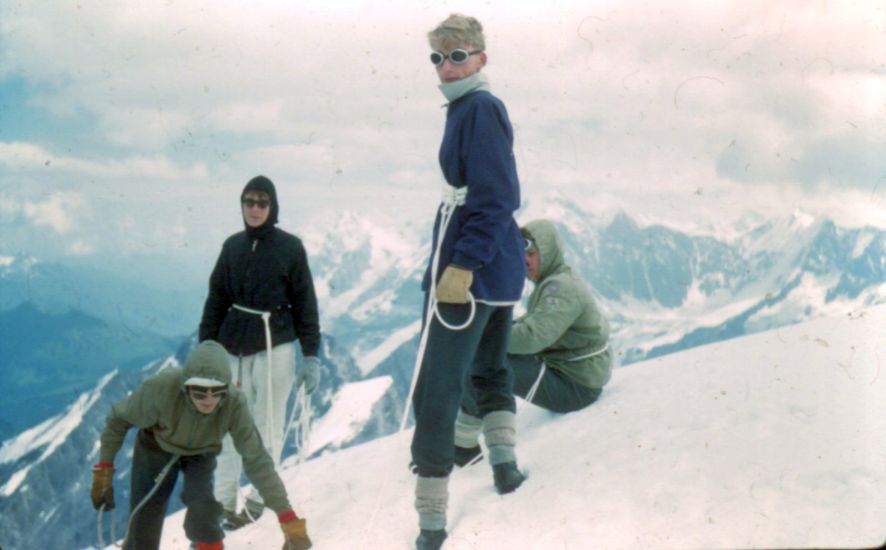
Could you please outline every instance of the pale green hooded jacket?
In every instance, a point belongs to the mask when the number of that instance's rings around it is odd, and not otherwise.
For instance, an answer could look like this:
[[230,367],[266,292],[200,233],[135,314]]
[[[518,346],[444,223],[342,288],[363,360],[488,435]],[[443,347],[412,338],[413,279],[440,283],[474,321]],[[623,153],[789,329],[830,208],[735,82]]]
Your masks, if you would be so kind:
[[571,380],[586,387],[601,388],[610,380],[612,368],[612,352],[608,345],[610,328],[608,322],[601,313],[586,282],[565,263],[563,241],[553,224],[545,219],[529,222],[523,229],[523,233],[535,243],[540,255],[539,280],[529,298],[526,313],[513,323],[508,352],[512,354],[530,354],[539,357],[548,368],[555,369]]
[[[127,397],[115,404],[107,418],[106,426],[101,436],[100,462],[112,464],[128,430],[132,427],[152,430],[158,445],[167,452],[185,456],[220,452],[223,437],[230,432],[237,452],[242,456],[244,470],[266,504],[278,514],[291,510],[285,488],[255,426],[243,394],[230,384],[232,377],[227,353],[222,345],[214,341],[208,340],[199,344],[190,355],[184,367],[168,368],[147,380]],[[204,414],[198,411],[185,390],[184,381],[194,376],[218,380],[228,384],[228,392],[211,414]]]

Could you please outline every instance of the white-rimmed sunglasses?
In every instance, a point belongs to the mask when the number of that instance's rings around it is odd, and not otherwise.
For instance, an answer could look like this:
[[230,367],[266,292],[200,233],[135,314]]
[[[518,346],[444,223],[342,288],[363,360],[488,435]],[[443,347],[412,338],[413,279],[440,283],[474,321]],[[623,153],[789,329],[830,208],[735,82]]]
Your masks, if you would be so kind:
[[468,51],[460,48],[457,48],[450,51],[447,55],[439,51],[435,51],[430,54],[430,60],[435,66],[439,66],[448,58],[452,64],[459,65],[465,63],[471,55],[482,53],[483,50]]
[[192,397],[197,400],[200,401],[210,398],[223,398],[227,393],[227,386],[207,387],[193,385],[187,387]]

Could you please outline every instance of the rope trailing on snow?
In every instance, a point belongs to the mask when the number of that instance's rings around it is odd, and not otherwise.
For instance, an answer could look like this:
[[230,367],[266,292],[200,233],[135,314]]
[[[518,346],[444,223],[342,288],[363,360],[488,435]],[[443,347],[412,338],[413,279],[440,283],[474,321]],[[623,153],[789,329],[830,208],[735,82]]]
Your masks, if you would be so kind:
[[[297,389],[296,399],[291,410],[286,429],[284,433],[283,440],[285,442],[290,431],[293,431],[294,442],[298,449],[298,456],[296,464],[304,463],[307,460],[309,443],[310,427],[312,416],[311,400],[305,389],[304,384]],[[295,418],[298,411],[298,419]],[[292,430],[294,425],[295,430]]]
[[269,321],[271,316],[271,312],[258,310],[239,305],[240,304],[233,304],[233,308],[243,312],[260,316],[263,322],[264,328],[267,351],[267,364],[266,368],[267,372],[267,396],[266,419],[266,428],[269,440],[266,444],[276,467],[278,463],[278,459],[273,451],[272,437],[273,429],[272,407],[273,403],[271,388],[273,387],[272,380],[272,341]]
[[[122,540],[118,546],[114,541],[115,546],[120,547],[124,546],[129,536],[133,519],[138,512],[156,492],[169,473],[173,465],[181,456],[176,454],[171,458],[160,472],[155,478],[154,486],[132,511],[127,522],[127,527]],[[102,520],[102,513],[104,509],[104,503],[98,510],[97,528],[98,534],[99,548],[104,548],[107,546],[104,541],[103,537]],[[110,530],[111,540],[116,541],[114,515],[114,510],[111,510],[111,517]]]
[[473,295],[469,291],[468,296],[471,309],[467,321],[461,325],[452,325],[444,319],[437,308],[436,289],[442,243],[445,238],[448,227],[456,208],[465,204],[467,193],[467,187],[456,188],[446,184],[441,200],[440,213],[440,228],[436,245],[432,255],[430,282],[426,312],[410,385],[398,433],[403,431],[408,420],[411,403],[417,381],[417,376],[424,356],[431,323],[434,316],[446,328],[453,331],[464,330],[472,323],[475,315],[476,305]]
[[[107,545],[104,540],[103,535],[103,530],[102,513],[105,507],[104,503],[98,508],[97,523],[97,536],[99,544],[99,548],[105,548]],[[110,511],[111,516],[110,523],[110,539],[113,541],[115,546],[121,546],[116,544],[115,514],[115,509],[110,510]]]
[[[271,312],[258,310],[235,304],[234,308],[240,311],[260,316],[263,321],[267,351],[267,397],[266,424],[268,439],[267,445],[276,469],[279,465],[279,455],[273,451],[273,419],[272,415],[273,407],[272,356],[272,339],[269,321],[271,316]],[[311,417],[311,407],[310,400],[303,385],[296,392],[296,400],[294,404],[281,441],[281,450],[293,425],[296,409],[300,410],[296,434],[296,441],[299,451],[298,463],[304,462],[307,457],[307,446]],[[248,518],[254,522],[257,518],[253,517],[248,508],[244,507]],[[242,498],[242,492],[238,486],[238,493]]]
[[[469,292],[470,311],[467,321],[460,325],[454,325],[447,322],[442,316],[437,308],[436,289],[437,279],[441,249],[449,225],[456,208],[465,204],[468,187],[457,188],[449,185],[444,185],[440,208],[440,227],[437,241],[432,254],[430,281],[427,306],[423,323],[419,347],[417,353],[409,389],[397,435],[403,432],[408,421],[410,408],[417,381],[418,374],[423,360],[431,323],[434,317],[446,328],[453,331],[464,330],[473,322],[476,310],[476,304],[473,295]],[[390,479],[390,461],[384,473],[382,483],[365,530],[368,534],[374,524],[377,514],[381,507],[380,503]]]
[[[266,444],[267,451],[270,455],[276,469],[278,464],[278,460],[273,450],[273,442],[272,429],[273,425],[272,410],[273,399],[271,390],[272,386],[272,341],[270,327],[269,323],[271,312],[258,310],[239,305],[240,304],[233,304],[233,308],[246,313],[260,316],[263,322],[266,344],[266,355],[267,387],[266,428],[268,436]],[[251,522],[255,522],[257,518],[252,515],[248,506],[244,506],[244,510]],[[238,499],[246,499],[242,494],[242,489],[238,482]]]
[[536,379],[533,384],[530,388],[525,398],[528,402],[532,403],[534,399],[536,393],[539,387],[543,377],[547,370],[546,364],[542,363],[539,373]]
[[[436,317],[440,324],[450,330],[464,330],[473,323],[477,307],[473,294],[468,290],[468,300],[472,306],[467,321],[460,325],[454,325],[446,321],[437,308],[437,274],[440,269],[440,253],[452,216],[457,208],[464,205],[468,194],[468,187],[455,187],[444,184],[440,207],[440,230],[437,234],[437,242],[431,257],[431,287],[428,293],[428,301],[417,352],[415,356],[415,364],[412,369],[412,379],[409,384],[409,391],[406,397],[406,401],[400,421],[400,426],[395,435],[402,433],[409,419],[409,408],[412,403],[412,396],[415,392],[415,386],[428,343],[428,335],[430,331],[431,321]],[[384,494],[391,477],[390,465],[385,471],[381,486],[375,499],[375,503],[365,529],[367,533],[371,530],[381,505],[381,498]]]
[[467,195],[467,186],[459,188],[445,185],[443,189],[441,212],[441,221],[437,244],[432,261],[430,297],[430,308],[440,323],[449,330],[458,331],[467,328],[473,321],[476,310],[476,303],[472,294],[468,290],[468,297],[470,305],[470,311],[468,319],[462,325],[454,325],[447,322],[442,316],[437,308],[436,289],[436,282],[439,269],[439,263],[442,243],[445,238],[448,227],[456,208],[465,204]]
[[603,347],[590,353],[568,359],[567,361],[571,362],[578,361],[589,358],[594,357],[603,353],[609,349],[609,342],[607,341]]
[[[539,388],[543,377],[547,371],[547,367],[545,363],[542,363],[539,373],[536,379],[526,395],[525,400],[532,403]],[[568,359],[566,360],[569,362],[574,362],[600,355],[609,349],[609,343],[608,342],[601,348],[590,353]]]

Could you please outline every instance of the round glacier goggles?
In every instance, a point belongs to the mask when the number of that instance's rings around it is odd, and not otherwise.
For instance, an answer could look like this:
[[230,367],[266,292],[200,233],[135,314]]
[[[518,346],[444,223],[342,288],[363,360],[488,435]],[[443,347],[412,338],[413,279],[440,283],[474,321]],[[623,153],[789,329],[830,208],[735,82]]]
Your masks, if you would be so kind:
[[483,50],[468,51],[460,48],[455,48],[446,55],[439,51],[435,51],[430,54],[430,61],[436,66],[442,65],[447,58],[450,62],[455,65],[460,65],[465,63],[471,55],[482,53]]
[[195,386],[188,386],[189,394],[195,399],[201,401],[210,398],[223,398],[227,393],[227,386],[206,387],[202,386]]
[[247,208],[257,206],[261,209],[265,209],[269,207],[272,201],[265,199],[260,199],[244,198],[242,201],[242,205]]

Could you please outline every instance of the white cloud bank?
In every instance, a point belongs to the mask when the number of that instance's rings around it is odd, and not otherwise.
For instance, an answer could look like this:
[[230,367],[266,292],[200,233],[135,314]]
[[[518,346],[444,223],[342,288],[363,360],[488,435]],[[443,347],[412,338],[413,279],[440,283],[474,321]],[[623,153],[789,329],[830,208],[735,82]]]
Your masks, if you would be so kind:
[[[240,186],[253,175],[264,172],[296,197],[281,213],[298,221],[340,208],[375,209],[393,217],[430,215],[441,179],[436,154],[445,116],[424,34],[452,10],[476,14],[485,25],[492,90],[506,101],[515,129],[517,159],[525,197],[532,201],[554,190],[596,209],[622,208],[653,220],[701,227],[735,222],[750,212],[766,215],[802,210],[884,227],[886,204],[886,74],[881,57],[885,9],[874,2],[601,2],[489,2],[479,5],[440,3],[207,2],[194,0],[161,5],[113,1],[99,4],[19,3],[0,6],[0,97],[51,122],[44,126],[21,125],[0,134],[0,202],[61,189],[91,194],[113,188],[117,193],[113,211],[104,214],[111,227],[133,219],[141,234],[156,234],[154,226],[171,218],[183,228],[150,247],[179,246],[185,238],[193,249],[215,251],[220,232],[211,220],[238,222],[233,204]],[[24,83],[25,97],[15,96],[12,83]]]

